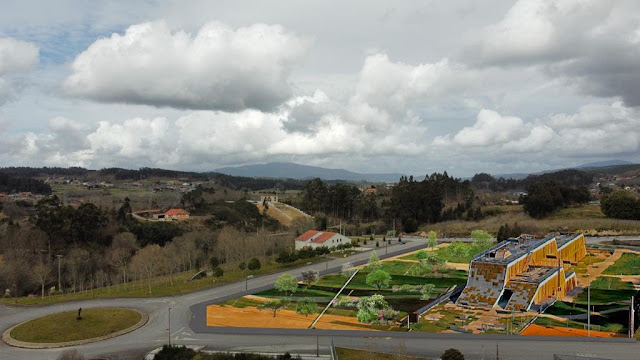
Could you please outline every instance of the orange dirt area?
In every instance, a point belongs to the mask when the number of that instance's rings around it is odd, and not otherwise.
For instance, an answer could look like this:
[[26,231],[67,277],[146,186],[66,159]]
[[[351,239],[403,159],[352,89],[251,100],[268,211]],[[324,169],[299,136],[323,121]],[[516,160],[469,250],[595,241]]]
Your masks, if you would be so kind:
[[[231,306],[209,305],[207,308],[207,326],[232,327],[271,328],[281,328],[304,329],[308,328],[317,315],[306,316],[298,314],[294,311],[290,310],[282,310],[278,312],[276,317],[273,317],[273,311],[264,310],[260,310],[255,307],[249,306],[242,308],[238,308]],[[314,328],[318,329],[345,330],[376,330],[369,325],[360,323],[353,317],[324,314]]]
[[[535,324],[531,324],[519,334],[522,335],[557,336],[566,336],[587,337],[589,332],[585,329],[579,329],[556,326],[543,326]],[[620,337],[626,337],[624,334],[591,330],[590,335],[592,337],[601,337],[605,338]]]

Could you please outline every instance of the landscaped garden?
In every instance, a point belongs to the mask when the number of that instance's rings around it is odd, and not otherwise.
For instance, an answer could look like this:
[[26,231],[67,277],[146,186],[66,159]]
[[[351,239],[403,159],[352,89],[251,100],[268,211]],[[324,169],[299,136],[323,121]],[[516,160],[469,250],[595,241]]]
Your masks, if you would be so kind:
[[432,247],[432,253],[422,250],[400,258],[406,260],[420,260],[428,257],[435,256],[439,261],[454,263],[470,263],[474,256],[494,245],[491,235],[481,230],[476,230],[472,232],[473,242],[465,242],[455,241],[444,247],[435,248],[435,246]]
[[603,273],[609,275],[640,275],[640,255],[633,253],[623,253],[620,259],[619,259],[612,265],[607,268]]
[[[325,307],[331,304],[315,327],[320,328],[344,328],[397,329],[396,322],[403,318],[410,312],[415,311],[454,286],[465,283],[467,276],[466,272],[447,268],[441,260],[433,257],[414,262],[396,260],[380,261],[374,251],[368,264],[359,269],[346,265],[341,273],[318,277],[317,272],[310,271],[303,273],[302,281],[298,282],[294,277],[286,274],[279,278],[273,289],[212,306],[208,310],[208,326],[225,326],[226,322],[224,313],[237,313],[241,309],[248,314],[268,317],[261,324],[269,323],[276,327],[308,327]],[[350,280],[341,294],[334,300],[335,294]],[[263,315],[259,315],[256,311],[262,311]]]

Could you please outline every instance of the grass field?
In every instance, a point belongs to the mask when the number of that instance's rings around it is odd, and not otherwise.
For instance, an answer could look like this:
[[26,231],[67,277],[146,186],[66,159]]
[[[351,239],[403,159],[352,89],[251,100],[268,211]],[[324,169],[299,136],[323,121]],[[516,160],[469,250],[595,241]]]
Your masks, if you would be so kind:
[[[251,272],[239,270],[236,266],[224,271],[224,276],[220,278],[209,277],[188,281],[197,271],[179,273],[173,276],[173,284],[169,276],[162,276],[152,279],[152,291],[149,293],[147,280],[139,280],[124,284],[113,285],[81,292],[41,297],[22,297],[17,299],[9,298],[0,299],[0,302],[13,303],[24,305],[39,305],[67,301],[93,299],[93,298],[146,297],[156,297],[171,296],[224,285],[233,282],[243,280]],[[287,264],[280,264],[269,261],[264,261],[260,270],[255,272],[255,275],[265,275],[278,272],[306,264],[308,262],[321,262],[327,260],[321,257],[306,259],[300,259],[295,262]]]
[[[578,304],[560,301],[557,301],[556,303],[545,311],[545,313],[562,316],[567,315],[575,315],[585,313],[587,312],[587,308],[585,304]],[[595,311],[602,311],[621,307],[621,304],[613,304],[609,305],[592,305]]]
[[497,216],[488,217],[478,222],[461,220],[444,222],[422,226],[419,231],[435,230],[440,236],[453,237],[468,237],[472,230],[479,229],[484,229],[496,235],[500,225],[518,223],[524,233],[546,234],[551,231],[560,229],[583,232],[586,236],[631,235],[640,235],[640,220],[622,220],[606,218],[602,213],[599,206],[586,205],[558,210],[546,218],[540,220],[532,218],[523,212],[522,206],[517,205],[493,206],[502,212]]
[[619,259],[612,265],[607,268],[603,273],[609,275],[640,275],[640,255],[636,254],[628,253],[623,253],[620,259]]
[[605,276],[600,276],[593,281],[590,285],[592,289],[611,290],[635,290],[633,283],[626,281],[622,281],[618,278]]
[[[635,290],[611,290],[595,289],[591,289],[591,304],[597,305],[598,304],[607,304],[621,302],[630,300],[631,296],[636,295],[637,291]],[[588,293],[586,289],[576,297],[574,301],[577,304],[587,304]]]
[[33,320],[14,328],[11,332],[11,337],[17,340],[21,341],[37,343],[53,343],[73,341],[93,338],[108,335],[129,328],[141,320],[141,314],[135,311],[129,309],[113,308],[96,308],[82,310],[82,320],[76,320],[77,311],[66,312],[52,315]]
[[[340,360],[408,360],[427,359],[425,358],[421,358],[415,357],[396,354],[390,354],[373,352],[369,351],[341,348],[337,347],[336,349],[338,356]],[[395,352],[392,345],[389,350],[391,352]]]
[[[479,247],[471,243],[460,243],[460,247],[464,250],[464,254],[461,256],[455,256],[451,254],[448,246],[440,248],[435,250],[435,254],[439,260],[455,263],[470,263],[474,256],[478,253],[488,248],[494,244],[492,243],[485,247]],[[420,260],[416,257],[417,251],[409,255],[401,257],[401,259],[408,260]]]

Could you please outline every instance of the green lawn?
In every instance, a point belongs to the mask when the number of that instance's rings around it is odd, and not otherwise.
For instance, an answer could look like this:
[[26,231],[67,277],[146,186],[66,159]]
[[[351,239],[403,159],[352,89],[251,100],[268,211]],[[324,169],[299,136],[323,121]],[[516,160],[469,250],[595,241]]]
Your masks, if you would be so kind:
[[141,317],[140,313],[129,309],[113,308],[98,308],[94,309],[86,309],[82,311],[82,320],[76,320],[77,311],[64,312],[32,320],[15,328],[11,332],[11,336],[15,339],[20,341],[40,343],[54,343],[81,340],[103,336],[117,332],[128,328],[140,321]]
[[[545,313],[562,316],[567,315],[575,315],[585,313],[587,312],[586,304],[578,304],[560,301],[557,301],[556,303],[545,311]],[[621,307],[621,304],[612,304],[608,305],[592,305],[592,308],[597,312]]]
[[602,274],[613,275],[640,275],[640,255],[631,253],[623,253],[620,259],[606,269]]
[[[630,300],[631,296],[636,295],[637,291],[633,290],[611,290],[595,289],[591,289],[591,304],[597,305],[598,304],[606,304],[613,303]],[[586,289],[577,296],[574,300],[576,304],[587,304],[588,293]]]
[[[370,351],[341,348],[336,348],[338,356],[340,360],[410,360],[427,359],[415,357],[396,354],[379,353]],[[389,349],[389,352],[395,352],[393,346],[392,344]]]
[[[490,247],[494,245],[494,242],[485,247],[479,247],[471,243],[461,243],[461,245],[457,245],[462,247],[464,254],[459,256],[452,254],[448,247],[452,245],[446,247],[440,248],[434,251],[434,252],[438,259],[454,263],[470,263],[474,256],[478,253],[485,250]],[[416,256],[417,252],[412,253],[412,254],[401,257],[401,259],[408,260],[419,260]]]
[[593,281],[590,285],[592,289],[609,290],[635,290],[633,283],[629,282],[621,281],[619,278],[606,276],[600,276]]
[[604,259],[589,255],[587,255],[574,266],[574,271],[578,274],[583,274],[587,273],[587,266],[590,265],[605,261],[604,260]]

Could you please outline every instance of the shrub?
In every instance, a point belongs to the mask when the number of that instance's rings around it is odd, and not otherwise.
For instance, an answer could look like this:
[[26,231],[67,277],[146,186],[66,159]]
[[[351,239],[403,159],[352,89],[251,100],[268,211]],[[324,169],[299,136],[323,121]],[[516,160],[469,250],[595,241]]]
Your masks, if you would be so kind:
[[261,264],[259,260],[258,259],[254,257],[255,258],[250,259],[249,264],[248,262],[247,268],[251,271],[259,270],[261,268]]
[[217,278],[221,277],[224,275],[224,271],[222,268],[218,267],[217,267],[212,270],[212,272],[213,276]]
[[378,294],[376,294],[369,297],[362,297],[358,305],[357,321],[364,323],[373,323],[386,324],[393,321],[397,318],[399,313],[391,308],[385,300],[383,296]]
[[464,356],[463,355],[459,350],[451,348],[451,349],[446,350],[441,357],[441,360],[464,360]]

